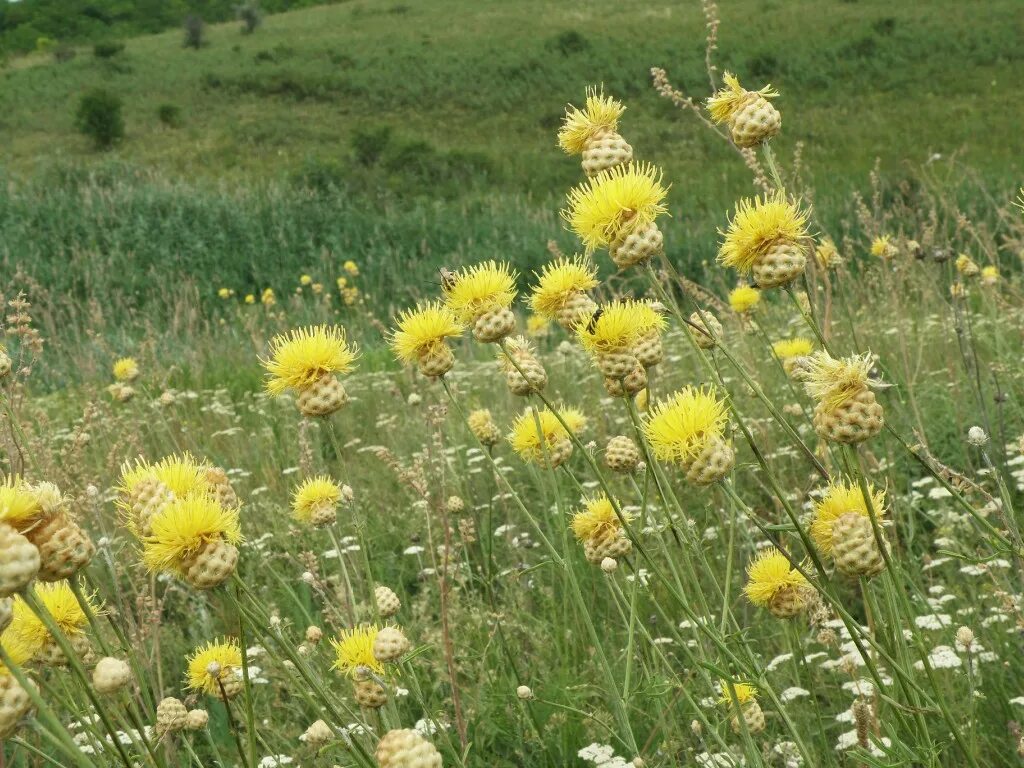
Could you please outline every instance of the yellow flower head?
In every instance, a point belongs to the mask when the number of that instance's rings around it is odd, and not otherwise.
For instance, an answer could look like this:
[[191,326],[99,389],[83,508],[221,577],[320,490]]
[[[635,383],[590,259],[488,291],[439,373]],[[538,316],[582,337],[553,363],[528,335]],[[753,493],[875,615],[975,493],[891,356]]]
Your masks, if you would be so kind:
[[[63,634],[69,638],[83,634],[88,624],[88,618],[67,580],[51,583],[38,583],[32,587],[34,595],[50,614]],[[15,596],[12,608],[13,615],[11,623],[4,634],[5,644],[8,638],[27,649],[33,657],[51,638],[50,631],[20,596]],[[85,601],[94,614],[99,612],[99,607],[95,604],[91,595],[85,595]]]
[[663,203],[668,191],[661,183],[662,172],[651,164],[620,165],[602,172],[570,191],[568,198],[568,207],[562,211],[562,217],[582,240],[588,254],[648,225],[667,210]]
[[[721,123],[730,120],[746,99],[749,92],[743,89],[735,75],[729,72],[725,72],[724,77],[725,86],[707,100],[706,106],[714,123]],[[767,99],[775,98],[780,94],[768,85],[755,93]]]
[[300,276],[300,285],[304,286],[308,286],[312,284],[312,278],[309,274],[304,274]]
[[731,291],[728,297],[729,304],[733,310],[739,314],[743,314],[751,310],[758,305],[761,299],[761,294],[759,290],[750,286],[744,285],[740,285]]
[[198,459],[188,452],[181,454],[171,454],[152,465],[140,456],[134,463],[126,462],[121,466],[121,479],[117,489],[119,493],[119,506],[127,512],[128,500],[134,489],[143,481],[150,478],[158,480],[166,486],[178,497],[209,492],[210,488],[207,478],[207,473],[210,467],[207,463]]
[[871,353],[838,359],[833,358],[826,351],[820,351],[809,357],[807,372],[805,376],[805,387],[808,394],[822,404],[826,411],[832,412],[865,389],[873,385],[870,374],[873,364]]
[[717,398],[712,389],[687,386],[667,399],[657,403],[644,421],[643,432],[655,455],[659,460],[681,462],[696,457],[706,445],[708,441],[722,436],[728,419],[725,401]]
[[338,326],[319,325],[298,329],[274,337],[270,344],[271,358],[259,360],[268,374],[267,390],[273,394],[279,394],[290,388],[301,392],[315,384],[323,376],[332,373],[346,373],[352,370],[358,354],[357,348],[346,341],[344,329]]
[[813,350],[813,343],[805,338],[797,337],[795,338],[782,340],[775,342],[772,346],[773,351],[778,358],[784,360],[794,358],[804,357],[810,354]]
[[417,306],[415,310],[403,311],[398,318],[398,327],[391,339],[391,347],[397,358],[404,363],[412,363],[423,355],[428,354],[445,343],[446,338],[459,336],[464,329],[450,308],[439,302],[432,302]]
[[143,561],[151,571],[178,573],[183,559],[193,555],[206,544],[221,540],[237,545],[242,539],[239,521],[239,509],[224,509],[215,499],[207,495],[194,494],[172,501],[155,514],[151,521],[152,534],[143,540]]
[[131,357],[125,357],[116,360],[113,366],[112,371],[114,377],[117,381],[128,382],[135,380],[139,374],[139,368],[136,360]]
[[596,287],[599,283],[596,277],[597,270],[588,258],[575,256],[571,259],[563,257],[545,265],[537,276],[538,284],[533,287],[529,302],[533,311],[546,318],[554,318],[557,313],[564,308],[567,302],[576,295]]
[[261,295],[261,303],[268,307],[274,306],[276,302],[275,294],[272,288],[269,287],[264,289]]
[[982,282],[988,285],[992,285],[998,282],[1000,278],[999,268],[993,265],[982,267],[981,274]]
[[730,683],[724,680],[720,683],[721,691],[720,704],[732,705],[733,701],[732,691],[735,691],[735,698],[740,706],[756,699],[758,692],[757,688],[747,683],[739,682],[733,682],[730,690]]
[[444,300],[448,307],[462,323],[474,322],[481,314],[509,307],[516,297],[516,274],[507,263],[490,260],[455,272],[443,285]]
[[833,240],[829,238],[823,238],[817,245],[815,251],[815,257],[819,266],[823,269],[831,269],[842,265],[842,259]]
[[807,226],[808,214],[797,205],[788,201],[781,190],[770,195],[741,200],[726,232],[718,232],[724,238],[719,248],[718,263],[734,268],[742,274],[748,273],[758,258],[762,256],[774,245],[781,242],[796,242],[808,236]]
[[754,605],[765,607],[782,591],[791,587],[798,587],[808,584],[804,576],[791,566],[786,557],[777,548],[771,547],[760,552],[747,568],[748,581],[744,589],[746,596]]
[[977,264],[966,254],[960,254],[957,258],[955,264],[957,271],[962,275],[966,277],[972,277],[978,274],[980,270]]
[[526,336],[519,335],[506,339],[503,347],[499,347],[496,354],[496,359],[500,370],[505,373],[510,373],[518,370],[517,365],[522,358],[535,355],[535,347]]
[[582,110],[571,105],[567,108],[562,127],[558,134],[558,145],[568,154],[579,154],[585,149],[588,141],[600,131],[616,131],[618,120],[626,109],[620,102],[609,96],[605,96],[602,89],[588,87],[586,94],[586,107]]
[[359,270],[357,265],[354,261],[350,260],[346,260],[343,265],[343,269],[351,276],[359,276]]
[[[554,413],[546,408],[535,413],[533,409],[528,408],[515,419],[512,429],[507,438],[514,450],[525,460],[541,463],[545,462],[545,452],[550,453],[561,440],[569,439],[569,435]],[[573,407],[558,410],[559,415],[572,432],[576,433],[585,426],[586,421],[581,412]],[[537,424],[538,419],[540,425],[539,432]]]
[[[0,636],[0,646],[13,663],[19,667],[23,666],[31,660],[34,652],[21,638],[11,633],[10,628]],[[0,678],[5,677],[11,673],[8,668],[0,661]]]
[[244,299],[245,304],[251,305],[255,303],[255,296],[252,294],[247,294]]
[[384,665],[375,658],[373,651],[373,645],[379,631],[379,626],[375,625],[363,625],[350,629],[342,630],[338,638],[331,640],[331,644],[335,651],[336,655],[333,667],[342,673],[358,678],[363,669],[368,669],[380,676],[384,674]]
[[342,497],[342,489],[328,475],[321,475],[309,478],[295,488],[292,497],[292,509],[294,519],[301,522],[308,522],[315,511],[326,506],[337,507]]
[[[590,541],[599,542],[618,535],[622,526],[610,500],[603,494],[594,498],[584,500],[584,508],[574,514],[571,521],[571,529],[579,541],[584,542]],[[628,523],[633,518],[623,513]]]
[[0,523],[5,523],[15,528],[22,528],[43,512],[39,496],[30,485],[17,476],[9,476],[0,487]]
[[551,324],[550,320],[546,317],[534,314],[527,317],[526,327],[526,331],[528,335],[535,337],[543,336],[547,334],[550,328]]
[[896,255],[897,250],[891,241],[891,236],[887,235],[883,235],[874,239],[871,245],[870,251],[871,255],[878,257],[887,259],[892,258]]
[[[813,518],[810,528],[810,534],[820,552],[824,555],[830,555],[832,551],[832,533],[835,522],[844,514],[853,513],[870,518],[868,507],[858,482],[846,483],[839,481],[831,483],[822,498],[815,504]],[[868,489],[874,513],[879,520],[884,516],[885,491],[877,490],[869,484]]]
[[187,658],[187,670],[185,680],[186,685],[189,689],[220,697],[222,693],[222,685],[239,679],[243,671],[241,649],[236,641],[225,639],[211,642],[197,648]]
[[582,346],[591,354],[598,355],[628,350],[652,331],[659,331],[665,328],[666,324],[665,318],[648,303],[634,300],[616,300],[600,308],[589,321],[577,323],[576,332]]
[[486,445],[495,445],[500,438],[500,433],[489,409],[476,409],[469,413],[467,417],[467,424],[470,430],[476,438]]
[[218,290],[218,294],[219,298],[223,299],[227,299],[234,295],[234,291],[226,287],[223,287]]

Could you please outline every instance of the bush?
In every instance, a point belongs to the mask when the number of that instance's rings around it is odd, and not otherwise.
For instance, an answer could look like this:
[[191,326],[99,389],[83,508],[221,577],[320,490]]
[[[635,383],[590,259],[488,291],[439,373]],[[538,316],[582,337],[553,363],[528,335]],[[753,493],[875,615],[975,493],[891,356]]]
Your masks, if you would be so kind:
[[190,14],[183,20],[184,38],[184,46],[193,48],[198,50],[204,43],[205,26],[203,21],[198,15]]
[[175,128],[180,127],[181,123],[181,107],[171,104],[163,104],[158,107],[157,114],[159,119],[162,124],[168,127]]
[[360,165],[368,166],[376,164],[388,146],[391,136],[391,128],[387,126],[375,126],[367,128],[357,128],[351,138],[350,143],[354,151],[356,160]]
[[76,111],[75,123],[76,129],[91,139],[97,149],[107,149],[124,136],[124,123],[122,113],[122,101],[118,96],[102,89],[96,89],[83,95]]
[[242,30],[243,34],[251,34],[259,27],[262,21],[262,13],[257,0],[249,0],[248,2],[235,6],[235,12],[236,16],[243,24]]
[[62,42],[53,49],[53,56],[55,61],[59,63],[65,63],[74,59],[77,54],[76,50],[70,45]]
[[118,41],[97,42],[93,48],[93,53],[96,58],[105,59],[110,59],[124,51],[125,47],[125,43]]
[[589,48],[589,42],[583,34],[575,30],[568,30],[558,35],[549,41],[549,49],[557,50],[565,56],[583,52]]

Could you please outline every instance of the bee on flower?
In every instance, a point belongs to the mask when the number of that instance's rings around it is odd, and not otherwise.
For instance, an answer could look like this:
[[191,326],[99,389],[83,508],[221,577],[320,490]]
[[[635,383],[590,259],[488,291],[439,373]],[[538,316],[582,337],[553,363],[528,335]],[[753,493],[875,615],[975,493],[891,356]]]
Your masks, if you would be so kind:
[[602,172],[570,191],[567,206],[561,215],[570,227],[580,238],[589,254],[601,247],[607,247],[614,263],[622,269],[645,262],[662,252],[664,243],[663,235],[656,222],[657,217],[667,212],[664,202],[668,189],[662,185],[662,172],[652,165],[631,163],[617,166]]
[[570,431],[575,434],[585,426],[586,421],[581,412],[572,408],[560,409],[557,415],[548,409],[538,410],[531,407],[518,416],[507,438],[513,449],[525,460],[543,467],[555,468],[565,462],[573,453],[573,444]]
[[757,606],[766,608],[777,618],[790,618],[800,613],[807,606],[809,585],[806,579],[799,571],[792,567],[788,559],[777,548],[769,547],[759,553],[747,568],[747,583],[743,591],[750,602]]
[[[817,548],[823,555],[832,557],[839,571],[848,575],[868,577],[878,574],[885,568],[885,558],[874,529],[872,514],[879,525],[885,514],[885,493],[868,485],[867,499],[858,483],[837,481],[829,486],[820,500],[815,504],[810,529],[811,536]],[[882,545],[887,547],[884,535],[880,529]]]
[[[585,557],[591,564],[600,565],[605,558],[618,559],[627,555],[632,551],[632,543],[626,534],[619,517],[616,513],[612,503],[607,496],[601,495],[596,497],[584,500],[583,508],[574,513],[571,522],[571,528],[578,541],[583,544]],[[624,514],[623,518],[627,523],[631,521],[632,517]]]
[[624,106],[612,97],[604,95],[603,89],[588,87],[586,94],[586,104],[584,110],[569,105],[558,136],[559,146],[568,154],[581,154],[584,173],[589,177],[617,166],[631,162],[633,155],[632,148],[617,131],[618,120],[625,110]]
[[802,379],[806,371],[807,358],[813,352],[814,346],[810,340],[800,337],[781,340],[772,344],[772,351],[781,362],[785,372],[789,377],[797,380]]
[[747,91],[741,86],[737,77],[729,72],[725,72],[724,77],[725,86],[707,100],[706,106],[715,124],[727,123],[732,139],[736,146],[743,148],[755,147],[777,135],[781,129],[781,116],[777,109],[770,103],[770,99],[780,96],[769,84],[758,91]]
[[871,388],[879,385],[869,376],[874,362],[870,353],[837,359],[822,350],[805,359],[803,379],[807,393],[816,400],[813,422],[817,434],[823,439],[840,443],[853,444],[862,442],[878,434],[884,425],[883,409]]
[[729,420],[725,401],[718,398],[712,389],[687,386],[667,399],[657,402],[643,422],[643,433],[657,459],[678,464],[684,470],[687,481],[699,486],[706,486],[718,482],[727,476],[735,464],[735,452],[724,434]]
[[116,360],[112,368],[112,373],[116,381],[126,383],[132,382],[138,378],[140,372],[137,361],[131,357],[124,357]]
[[537,276],[537,285],[533,287],[529,302],[532,309],[538,316],[554,320],[566,330],[573,331],[578,323],[592,316],[597,306],[587,292],[599,285],[596,268],[587,257],[575,256],[571,259],[562,257],[545,265]]
[[770,194],[740,201],[726,231],[719,234],[723,237],[718,254],[718,262],[734,269],[741,275],[752,274],[757,287],[764,289],[789,285],[803,273],[805,268],[808,213],[786,198],[782,190]]
[[760,303],[761,297],[761,292],[756,288],[746,285],[740,285],[731,291],[728,297],[728,302],[733,311],[740,315],[744,315],[752,311]]
[[444,302],[460,323],[472,328],[473,338],[483,343],[495,343],[515,332],[515,317],[510,308],[516,297],[516,274],[507,263],[490,260],[452,273],[442,284]]
[[[596,366],[605,378],[606,387],[614,397],[620,389],[633,396],[647,385],[647,374],[638,356],[639,347],[642,341],[648,345],[644,352],[656,354],[660,346],[659,334],[666,324],[664,317],[646,302],[617,300],[598,308],[587,323],[579,322],[576,327],[576,334],[582,346],[592,357]],[[647,354],[644,359],[651,360],[651,354]]]
[[298,393],[298,408],[303,415],[325,417],[339,410],[348,400],[347,394],[337,376],[351,371],[358,356],[358,349],[347,342],[344,329],[337,326],[319,325],[295,330],[274,337],[270,345],[271,356],[260,361],[267,372],[267,390],[273,394],[280,394],[289,389]]
[[719,703],[726,706],[732,712],[731,723],[734,732],[740,733],[745,728],[751,734],[759,732],[765,728],[765,720],[763,712],[757,700],[758,689],[749,683],[726,681],[720,682],[721,692]]
[[185,682],[188,689],[227,701],[238,695],[244,689],[243,666],[240,646],[236,641],[227,639],[215,640],[197,648],[186,658],[187,668]]
[[455,361],[454,354],[447,341],[462,334],[464,327],[450,308],[441,302],[418,305],[415,309],[402,312],[398,319],[398,327],[391,337],[390,344],[395,355],[402,362],[408,364],[415,362],[423,375],[432,378],[443,376],[453,367]]

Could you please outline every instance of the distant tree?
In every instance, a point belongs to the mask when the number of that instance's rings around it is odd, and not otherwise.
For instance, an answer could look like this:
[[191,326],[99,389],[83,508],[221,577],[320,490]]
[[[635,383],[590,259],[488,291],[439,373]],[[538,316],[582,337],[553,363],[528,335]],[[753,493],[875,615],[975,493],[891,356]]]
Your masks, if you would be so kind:
[[251,34],[259,27],[262,22],[262,12],[259,5],[258,0],[249,0],[246,2],[235,6],[235,13],[237,18],[242,21],[243,25],[242,30],[243,34]]
[[184,35],[184,46],[193,48],[198,50],[204,43],[204,38],[205,26],[203,21],[197,14],[190,14],[185,18],[183,23]]
[[95,89],[83,95],[79,102],[75,117],[75,124],[77,129],[92,140],[97,149],[107,149],[123,137],[125,133],[121,99],[112,93],[103,89]]

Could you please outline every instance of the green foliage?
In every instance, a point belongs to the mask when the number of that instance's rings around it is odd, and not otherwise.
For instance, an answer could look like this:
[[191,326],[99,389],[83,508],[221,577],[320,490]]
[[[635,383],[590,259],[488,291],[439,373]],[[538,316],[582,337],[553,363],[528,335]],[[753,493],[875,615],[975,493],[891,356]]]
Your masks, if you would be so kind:
[[79,132],[90,138],[97,149],[108,149],[125,135],[124,122],[122,114],[122,101],[118,96],[104,89],[96,89],[87,93],[80,99],[75,116],[75,124]]
[[94,56],[99,59],[109,59],[118,55],[124,51],[125,47],[124,42],[118,41],[105,41],[96,43],[93,47]]
[[357,128],[353,133],[350,143],[353,149],[356,161],[359,165],[370,166],[376,164],[388,146],[391,138],[392,130],[390,126],[373,126],[365,128]]
[[163,125],[173,128],[181,127],[181,109],[178,105],[170,104],[163,104],[158,107],[157,114],[158,118]]
[[183,44],[187,48],[191,48],[197,50],[203,46],[205,42],[204,35],[205,26],[204,22],[200,16],[196,14],[190,14],[183,20],[184,40]]

